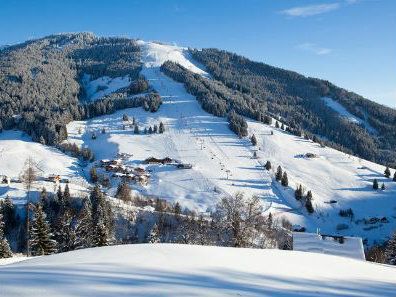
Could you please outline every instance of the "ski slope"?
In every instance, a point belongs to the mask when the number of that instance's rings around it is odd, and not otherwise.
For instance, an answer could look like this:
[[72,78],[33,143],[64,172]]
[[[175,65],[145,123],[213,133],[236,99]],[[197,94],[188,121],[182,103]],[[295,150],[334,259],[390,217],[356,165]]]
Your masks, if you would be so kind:
[[[194,96],[187,93],[183,85],[174,81],[162,73],[158,67],[165,61],[171,59],[196,72],[205,75],[204,71],[197,70],[197,66],[185,57],[183,49],[172,46],[141,42],[143,49],[144,66],[141,74],[145,76],[153,88],[158,91],[164,102],[157,113],[146,112],[139,108],[123,110],[111,115],[102,116],[88,121],[72,122],[68,126],[69,141],[82,145],[86,145],[93,149],[97,159],[111,159],[118,153],[125,153],[133,155],[129,164],[140,165],[143,160],[151,156],[159,158],[168,157],[193,164],[193,170],[173,170],[165,166],[151,166],[152,180],[148,187],[139,190],[143,193],[157,196],[173,201],[178,201],[187,207],[201,211],[205,211],[216,203],[222,193],[231,195],[241,190],[248,195],[258,195],[263,198],[263,203],[277,200],[271,189],[271,177],[260,169],[260,165],[252,156],[252,152],[247,140],[237,138],[234,133],[229,130],[226,119],[213,116],[203,111]],[[134,117],[139,124],[140,131],[162,121],[165,125],[165,134],[139,135],[134,135],[132,129],[122,130],[122,114],[127,114],[130,118]],[[92,140],[90,136],[92,132],[100,132],[104,127],[106,131],[105,135],[98,133],[98,139]]]
[[303,296],[341,297],[352,296],[367,297],[394,296],[396,289],[396,268],[389,266],[376,264],[342,257],[291,251],[244,249],[217,247],[164,244],[138,244],[86,249],[77,251],[36,258],[0,267],[0,296],[15,297],[27,296],[31,297],[52,296],[56,297],[75,296],[221,296],[276,296],[280,297]]
[[[152,156],[158,158],[169,157],[194,165],[192,170],[176,170],[167,166],[150,166],[151,180],[147,187],[134,187],[141,193],[174,201],[179,201],[183,206],[202,211],[210,210],[222,195],[232,195],[239,191],[249,195],[258,195],[263,202],[265,210],[272,213],[279,219],[286,217],[295,224],[306,227],[308,231],[316,232],[319,227],[323,233],[357,236],[367,239],[369,244],[386,239],[396,229],[396,183],[383,177],[384,167],[319,145],[308,140],[288,134],[282,130],[248,119],[249,135],[254,133],[258,140],[258,147],[253,147],[248,139],[239,139],[228,127],[226,119],[213,116],[203,111],[194,96],[187,93],[183,85],[174,81],[162,73],[159,68],[165,60],[172,60],[201,75],[209,77],[205,71],[191,59],[184,49],[176,46],[140,41],[142,47],[143,67],[141,74],[145,76],[151,86],[159,92],[164,102],[157,113],[149,113],[139,108],[120,111],[112,115],[103,116],[87,121],[73,122],[68,125],[69,141],[88,146],[94,150],[97,159],[112,159],[119,153],[130,153],[129,165],[142,166],[142,160]],[[141,131],[162,121],[165,125],[166,130],[165,134],[135,135],[132,129],[122,130],[122,117],[124,113],[138,122]],[[314,215],[307,214],[305,207],[294,199],[294,190],[301,183],[305,189],[313,192],[313,204],[316,210]],[[279,164],[287,171],[289,178],[289,188],[284,188],[274,180],[274,171]],[[352,220],[338,216],[339,209],[352,208],[355,215]],[[375,177],[388,188],[384,191],[372,191],[372,181]],[[268,172],[262,167],[267,160],[271,161],[274,170]],[[366,223],[370,218],[379,219],[386,217],[386,222]],[[305,153],[314,153],[316,158],[306,158]],[[96,132],[99,137],[95,140],[91,139],[92,132]],[[258,156],[257,160],[252,157],[254,150]],[[103,127],[107,134],[99,134]],[[337,202],[330,204],[331,199]],[[340,230],[343,223],[344,230]]]

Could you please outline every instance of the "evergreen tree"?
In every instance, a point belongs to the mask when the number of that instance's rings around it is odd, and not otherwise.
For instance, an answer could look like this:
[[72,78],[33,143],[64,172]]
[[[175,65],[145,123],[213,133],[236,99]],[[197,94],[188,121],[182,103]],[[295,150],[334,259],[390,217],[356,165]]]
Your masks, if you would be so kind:
[[253,146],[256,146],[257,144],[257,140],[255,135],[253,134],[250,139]]
[[396,181],[396,172],[395,172],[393,177],[393,181]]
[[12,257],[12,253],[8,242],[6,238],[4,233],[5,227],[5,222],[4,222],[2,213],[0,213],[0,259]]
[[129,121],[129,118],[127,114],[123,114],[122,120],[125,121]]
[[283,176],[283,174],[281,166],[278,166],[276,174],[276,179],[277,181],[281,181],[281,180]]
[[282,186],[287,187],[288,185],[288,179],[287,172],[285,171],[282,176],[281,182]]
[[6,197],[1,205],[0,210],[0,216],[2,213],[3,217],[3,220],[5,225],[4,230],[3,229],[5,235],[9,235],[10,234],[12,229],[17,226],[16,211],[16,209],[11,198],[7,195]]
[[158,127],[155,123],[153,130],[153,133],[157,133],[158,131]]
[[384,183],[382,183],[381,188],[381,190],[385,190],[386,188]]
[[56,252],[56,245],[57,245],[56,241],[52,239],[53,235],[50,230],[49,224],[46,220],[46,217],[41,205],[42,204],[38,204],[34,211],[34,216],[30,232],[30,237],[29,239],[32,255],[36,256],[43,255],[47,255],[52,254]]
[[180,217],[181,211],[181,207],[179,202],[176,202],[174,206],[174,212],[177,219]]
[[309,191],[307,193],[305,206],[307,210],[310,214],[314,212],[314,209],[312,203],[312,193],[313,192]]
[[268,172],[272,167],[272,165],[270,161],[267,161],[265,165],[265,168]]
[[136,126],[134,125],[136,125],[136,120],[134,116],[132,120],[132,125]]
[[134,125],[134,134],[139,134],[140,133],[139,128],[139,126],[138,125]]
[[159,229],[157,224],[154,224],[147,239],[148,243],[160,243]]
[[91,203],[89,199],[85,199],[83,203],[82,209],[81,209],[77,219],[76,226],[76,248],[85,248],[93,246],[93,229],[92,214],[91,207],[92,209]]
[[304,195],[302,185],[300,184],[295,191],[295,199],[299,201],[303,198],[303,193]]
[[45,187],[43,187],[40,193],[40,202],[42,205],[46,205],[48,202],[48,195],[47,191]]
[[70,184],[66,183],[63,194],[64,201],[67,206],[70,206],[71,204],[71,197],[70,192],[69,185]]
[[148,132],[148,130],[145,126],[144,133],[145,134],[149,133]]
[[396,265],[396,231],[388,242],[386,246],[385,253],[385,258],[387,263],[391,265]]
[[131,189],[126,181],[121,181],[123,182],[119,183],[116,194],[116,197],[124,201],[124,202],[131,201],[132,199]]
[[277,120],[275,123],[275,127],[277,128],[281,127],[279,125],[279,122]]
[[112,240],[112,215],[110,206],[106,200],[98,185],[96,185],[91,192],[90,197],[92,208],[93,240],[94,246],[98,246],[109,245]]
[[284,130],[285,130],[285,127],[283,123],[281,125],[281,129]]
[[98,176],[97,171],[95,167],[92,167],[90,170],[90,174],[91,182],[96,183],[98,182]]
[[160,122],[159,127],[159,133],[162,133],[160,134],[164,133],[165,129],[163,122]]
[[378,181],[377,179],[374,179],[373,184],[373,189],[376,190],[379,188]]
[[385,177],[389,178],[391,175],[391,173],[389,167],[386,167],[385,171],[384,172]]
[[57,193],[57,199],[59,204],[61,208],[64,207],[65,203],[64,197],[61,187],[59,186]]
[[148,130],[148,133],[151,134],[153,133],[153,130],[151,126],[150,126]]
[[64,252],[76,249],[76,233],[72,225],[73,221],[73,217],[71,213],[70,209],[65,209],[59,217],[57,221],[56,227],[55,238],[58,244],[58,252]]

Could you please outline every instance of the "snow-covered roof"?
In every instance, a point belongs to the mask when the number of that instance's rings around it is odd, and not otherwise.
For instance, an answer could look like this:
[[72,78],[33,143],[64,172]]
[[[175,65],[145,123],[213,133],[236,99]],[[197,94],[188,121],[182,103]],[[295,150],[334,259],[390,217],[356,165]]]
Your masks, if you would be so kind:
[[360,237],[346,237],[317,234],[318,233],[313,233],[293,232],[293,250],[300,251],[335,255],[347,257],[355,259],[365,260],[365,256],[364,251],[362,240]]

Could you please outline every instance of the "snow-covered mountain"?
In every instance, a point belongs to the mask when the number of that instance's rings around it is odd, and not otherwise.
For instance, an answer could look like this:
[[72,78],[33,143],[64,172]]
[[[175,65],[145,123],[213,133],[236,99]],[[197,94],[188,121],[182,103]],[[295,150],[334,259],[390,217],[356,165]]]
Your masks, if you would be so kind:
[[340,257],[302,252],[275,250],[263,250],[164,244],[140,244],[87,249],[44,257],[40,257],[5,266],[0,266],[0,295],[9,297],[24,296],[124,296],[275,296],[281,297],[292,296],[358,296],[362,297],[383,296],[393,296],[396,289],[396,274],[393,267]]
[[[260,197],[267,213],[271,212],[277,218],[287,217],[292,223],[314,231],[318,228],[325,233],[358,236],[368,239],[369,243],[386,240],[396,226],[396,183],[383,177],[384,167],[335,150],[285,132],[278,128],[248,119],[249,135],[255,134],[258,141],[257,147],[252,146],[249,139],[239,139],[229,128],[226,119],[214,116],[202,110],[195,97],[188,93],[183,85],[166,76],[159,68],[166,60],[174,61],[196,74],[211,78],[202,66],[194,61],[186,48],[152,42],[137,41],[141,51],[142,68],[140,73],[162,97],[163,104],[157,113],[144,112],[140,109],[132,108],[84,121],[72,121],[67,126],[68,142],[92,149],[97,159],[114,159],[121,154],[129,156],[123,163],[133,166],[145,166],[151,173],[150,183],[146,186],[134,186],[135,190],[143,194],[179,202],[185,207],[203,212],[212,209],[222,195],[233,195],[237,192]],[[17,177],[26,158],[30,156],[46,167],[45,172],[59,174],[70,179],[72,186],[80,191],[87,185],[83,180],[88,176],[89,167],[83,169],[77,160],[64,155],[52,148],[28,141],[27,137],[15,132],[6,131],[0,134],[1,169],[0,174]],[[129,77],[114,78],[100,77],[84,83],[89,98],[96,100],[128,86]],[[141,129],[163,122],[166,130],[165,134],[135,135],[132,129],[124,129],[122,119],[124,114],[135,119]],[[163,158],[168,157],[194,166],[191,170],[178,170],[173,167],[154,165],[143,165],[143,160],[149,157]],[[307,190],[312,190],[315,213],[310,215],[294,197],[294,190],[301,184]],[[1,184],[0,197],[9,195],[16,200],[24,199],[24,191],[21,183],[9,188]],[[274,171],[279,164],[288,173],[289,187],[284,187],[274,180]],[[372,181],[374,177],[387,188],[383,191],[372,191]],[[339,217],[339,210],[353,209],[354,219]],[[272,170],[266,171],[263,167],[267,160],[272,163]],[[39,190],[44,184],[38,183],[35,187]],[[97,139],[90,137],[95,131]],[[114,187],[108,194],[114,193]]]

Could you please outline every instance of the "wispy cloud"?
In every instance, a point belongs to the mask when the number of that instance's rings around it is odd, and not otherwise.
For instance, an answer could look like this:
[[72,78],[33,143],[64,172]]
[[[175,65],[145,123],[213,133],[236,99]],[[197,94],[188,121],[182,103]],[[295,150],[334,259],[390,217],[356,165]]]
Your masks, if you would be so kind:
[[332,49],[319,46],[313,43],[304,43],[297,45],[296,48],[312,53],[316,55],[322,56],[323,55],[327,55],[331,53],[332,53],[333,50]]
[[281,11],[282,14],[293,17],[307,17],[321,14],[336,10],[340,8],[341,7],[340,3],[332,3],[328,4],[321,4],[305,6],[294,7],[287,9]]

